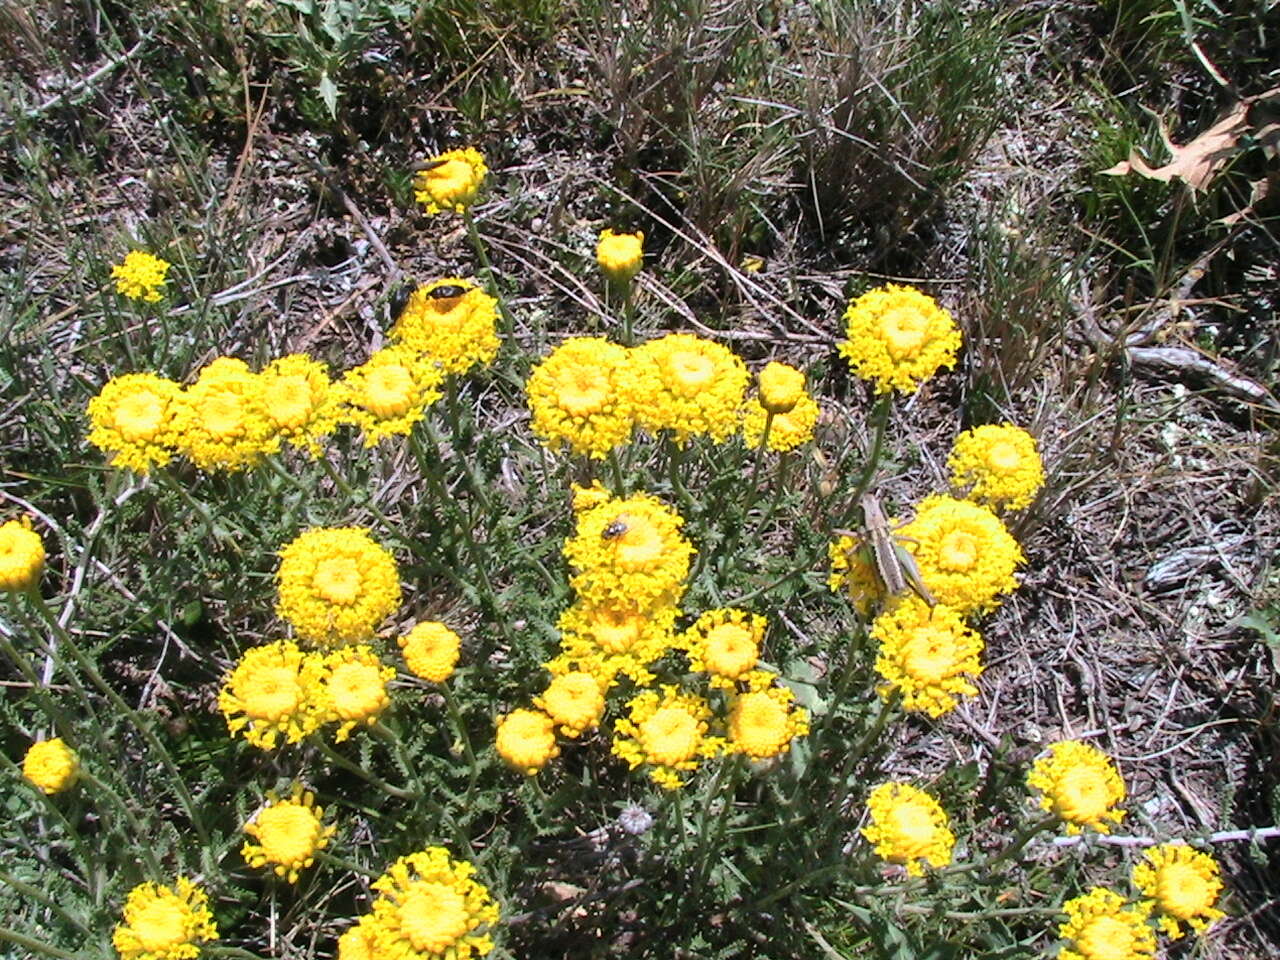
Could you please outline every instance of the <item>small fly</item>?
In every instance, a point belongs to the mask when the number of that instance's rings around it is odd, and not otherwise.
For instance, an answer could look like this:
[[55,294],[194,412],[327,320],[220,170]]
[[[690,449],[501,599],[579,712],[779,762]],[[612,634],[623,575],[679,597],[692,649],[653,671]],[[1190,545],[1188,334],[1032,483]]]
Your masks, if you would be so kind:
[[601,537],[605,540],[611,540],[616,539],[628,531],[628,525],[620,519],[616,519],[603,529]]
[[430,298],[436,300],[448,300],[457,299],[466,295],[468,288],[457,284],[444,284],[430,289],[425,294]]

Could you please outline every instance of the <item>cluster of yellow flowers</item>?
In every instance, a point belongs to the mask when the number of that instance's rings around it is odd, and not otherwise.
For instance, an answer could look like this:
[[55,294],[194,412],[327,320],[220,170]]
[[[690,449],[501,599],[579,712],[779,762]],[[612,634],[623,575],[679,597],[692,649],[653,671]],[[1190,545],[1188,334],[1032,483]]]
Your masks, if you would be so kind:
[[553,680],[531,709],[516,709],[498,721],[497,750],[514,768],[533,775],[560,751],[555,731],[573,739],[598,726],[606,712],[606,696],[623,675],[642,687],[656,682],[650,667],[669,651],[685,651],[691,679],[705,685],[706,693],[691,692],[674,683],[643,690],[626,702],[626,714],[615,721],[612,751],[634,769],[645,765],[654,781],[672,790],[704,759],[731,751],[761,761],[784,753],[794,737],[808,733],[808,716],[775,674],[756,667],[766,624],[764,618],[731,608],[707,611],[681,634],[674,630],[694,548],[680,532],[682,517],[646,493],[615,499],[599,485],[576,489],[574,504],[578,529],[563,547],[577,599],[560,619],[561,651],[547,666]]
[[534,368],[525,388],[535,434],[554,451],[566,446],[574,454],[600,459],[632,440],[636,427],[656,436],[668,432],[680,445],[702,435],[720,444],[741,429],[747,445],[785,452],[810,441],[819,415],[818,405],[805,389],[803,373],[782,363],[770,363],[760,374],[760,394],[747,398],[749,375],[743,361],[727,348],[691,334],[673,333],[628,349],[600,337],[570,337]]
[[145,251],[135,250],[127,254],[123,263],[113,266],[112,275],[116,282],[117,293],[132,299],[155,303],[161,299],[160,291],[165,282],[170,263]]
[[950,314],[930,297],[913,288],[889,284],[858,297],[849,304],[845,314],[847,340],[840,344],[839,351],[848,361],[857,375],[874,383],[876,392],[884,394],[894,390],[913,393],[941,367],[954,367],[962,337]]
[[491,361],[498,349],[496,300],[467,280],[449,277],[418,287],[390,332],[393,344],[374,353],[365,363],[350,370],[337,382],[331,381],[327,365],[303,353],[275,359],[257,374],[237,358],[221,357],[204,367],[189,388],[150,373],[127,374],[110,379],[89,403],[90,442],[110,456],[115,466],[143,473],[166,465],[180,453],[204,471],[237,471],[252,467],[287,444],[317,458],[327,438],[344,424],[359,428],[368,447],[389,436],[408,434],[440,397],[443,380]]
[[488,931],[499,919],[499,909],[486,887],[474,879],[475,868],[470,863],[454,861],[443,847],[433,847],[399,858],[371,886],[378,894],[370,910],[340,937],[337,960],[462,960],[488,954],[494,947]]

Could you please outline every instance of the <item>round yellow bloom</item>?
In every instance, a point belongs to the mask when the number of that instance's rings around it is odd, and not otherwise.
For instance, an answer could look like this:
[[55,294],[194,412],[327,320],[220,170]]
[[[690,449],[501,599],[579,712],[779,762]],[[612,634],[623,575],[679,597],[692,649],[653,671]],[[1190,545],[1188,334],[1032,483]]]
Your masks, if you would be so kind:
[[678,612],[672,594],[664,594],[646,606],[623,602],[598,604],[580,598],[561,615],[558,625],[562,634],[560,655],[545,666],[555,675],[577,669],[591,673],[603,689],[611,687],[620,672],[638,685],[646,685],[654,680],[648,667],[674,645],[674,625]]
[[[763,443],[767,444],[767,449],[776,452],[787,452],[811,441],[821,411],[816,401],[805,392],[800,397],[788,412],[775,414],[770,422],[768,413],[760,400],[747,403],[743,420],[743,432],[747,447],[758,448]],[[766,422],[768,426],[767,438],[765,432]]]
[[376,937],[377,931],[373,916],[367,914],[340,936],[338,943],[337,960],[378,960]]
[[949,313],[928,296],[910,287],[889,284],[865,294],[850,303],[844,315],[847,339],[839,345],[839,351],[849,362],[856,375],[875,382],[876,392],[882,394],[894,389],[912,393],[940,367],[954,367],[962,336]]
[[703,613],[694,624],[687,629],[678,643],[687,652],[692,670],[709,674],[711,685],[715,687],[732,688],[734,681],[751,671],[756,665],[767,622],[763,617],[732,608],[718,608]]
[[725,749],[724,738],[707,736],[712,713],[709,704],[699,696],[682,693],[673,685],[663,685],[659,691],[644,691],[628,703],[628,716],[616,722],[612,752],[628,763],[632,770],[647,763],[651,779],[666,789],[677,789],[684,785],[680,773],[695,770],[702,759],[713,757]]
[[281,735],[290,743],[296,742],[318,729],[327,720],[328,710],[326,687],[328,671],[322,656],[302,652],[292,640],[281,640],[248,650],[224,682],[219,694],[219,705],[232,736],[243,731],[247,742],[264,749],[273,749]]
[[364,435],[364,445],[369,448],[388,436],[409,434],[415,424],[425,418],[427,409],[439,399],[443,373],[441,367],[432,360],[403,346],[380,349],[364,364],[348,371],[337,388],[343,407],[341,419],[359,427]]
[[33,530],[29,518],[24,517],[20,520],[10,520],[0,526],[0,591],[16,593],[31,590],[38,586],[44,567],[46,555],[40,535]]
[[1022,509],[1030,505],[1045,481],[1044,469],[1034,438],[1026,431],[1011,424],[981,426],[960,434],[948,459],[952,485],[958,488],[971,487],[968,499],[997,508]]
[[431,621],[416,624],[408,633],[397,640],[410,672],[419,677],[434,683],[444,683],[453,672],[459,658],[461,638],[443,623]]
[[314,458],[322,452],[322,441],[334,432],[338,424],[340,407],[338,393],[333,389],[327,373],[327,365],[304,354],[293,354],[273,361],[260,373],[262,410],[277,434],[292,446],[305,450]]
[[341,646],[326,656],[327,677],[327,696],[331,719],[342,722],[335,736],[336,742],[344,742],[358,724],[373,725],[391,702],[386,690],[387,682],[395,677],[394,668],[383,665],[375,652],[368,645]]
[[752,671],[748,678],[748,690],[731,697],[727,725],[729,735],[727,749],[744,754],[756,761],[778,756],[787,750],[792,740],[809,732],[809,716],[807,711],[795,705],[794,693],[787,687],[773,685],[777,675],[762,671]]
[[618,286],[626,287],[641,269],[643,264],[643,232],[627,233],[617,233],[607,228],[601,232],[596,250],[597,261],[610,282]]
[[128,374],[109,380],[89,403],[87,410],[91,425],[88,441],[112,457],[112,465],[145,474],[152,468],[168,465],[179,444],[179,425],[183,418],[180,414],[185,401],[182,388],[172,381],[150,374]]
[[629,442],[635,417],[627,395],[620,387],[620,373],[630,361],[630,352],[625,348],[597,337],[580,337],[567,339],[533,369],[525,386],[535,435],[554,452],[566,444],[574,454],[604,460],[610,450]]
[[915,519],[903,527],[898,536],[915,557],[924,583],[937,601],[965,615],[992,609],[999,604],[998,595],[1017,589],[1014,570],[1025,558],[1019,546],[996,515],[985,507],[939,495],[930,495],[919,505]]
[[[496,355],[499,345],[497,330],[498,301],[468,279],[448,277],[427,283],[414,291],[390,332],[391,339],[404,348],[423,355],[438,365],[444,374],[463,375],[475,366],[489,364]],[[462,288],[465,292],[458,296],[441,297],[437,291],[449,287]]]
[[883,595],[883,589],[873,561],[865,544],[858,543],[853,537],[844,535],[828,545],[828,556],[833,568],[827,582],[830,589],[836,592],[845,590],[859,615],[866,617]]
[[881,645],[875,668],[886,683],[877,689],[881,697],[887,699],[895,689],[901,693],[903,709],[926,713],[935,718],[955,708],[958,695],[975,696],[979,691],[968,678],[980,676],[982,669],[979,659],[984,647],[981,637],[966,625],[958,612],[941,605],[931,608],[916,596],[904,597],[877,617],[871,628],[871,636]]
[[123,960],[191,960],[200,954],[199,944],[217,939],[218,934],[212,913],[208,907],[208,896],[199,886],[180,876],[173,888],[153,883],[143,883],[133,888],[128,895],[123,911],[123,921],[113,932],[113,944]]
[[147,252],[134,250],[128,253],[123,263],[112,267],[112,275],[115,279],[117,292],[132,299],[150,302],[158,302],[161,298],[160,288],[164,285],[170,263]]
[[758,375],[758,389],[759,405],[764,411],[777,415],[789,413],[807,394],[805,387],[805,376],[801,371],[787,364],[778,362],[769,362]]
[[202,470],[238,471],[253,465],[265,455],[278,449],[280,441],[273,424],[267,417],[263,408],[262,381],[243,361],[230,357],[220,357],[204,368],[195,383],[186,392],[186,402],[178,407],[177,427],[179,448]]
[[323,824],[323,808],[316,807],[314,795],[295,782],[290,798],[280,799],[269,793],[269,802],[244,827],[244,832],[257,842],[244,842],[241,853],[246,862],[253,867],[271,866],[276,875],[296,884],[301,871],[311,866],[317,852],[327,846],[336,830],[336,826]]
[[1066,823],[1068,834],[1079,834],[1085,825],[1104,833],[1110,833],[1110,822],[1119,824],[1125,812],[1115,807],[1126,798],[1125,785],[1112,761],[1095,747],[1078,741],[1063,741],[1051,745],[1048,753],[1036,760],[1027,778],[1028,785],[1042,793],[1039,802],[1042,809],[1054,813]]
[[572,508],[575,513],[580,513],[607,502],[612,499],[612,495],[599,480],[595,480],[589,485],[572,484],[571,488],[572,494]]
[[33,743],[24,757],[22,768],[24,777],[46,794],[51,795],[65,790],[75,782],[79,773],[79,757],[60,737]]
[[476,870],[470,863],[453,861],[444,848],[432,847],[399,859],[371,886],[381,894],[374,903],[367,935],[374,947],[373,954],[379,960],[424,960],[437,957],[443,960],[464,960],[489,953],[494,946],[487,930],[500,919],[498,908],[487,888],[472,878]]
[[925,792],[905,783],[890,782],[876,786],[867,800],[871,823],[861,831],[865,838],[875,844],[877,854],[887,861],[904,865],[911,876],[922,876],[924,863],[935,869],[950,864],[955,839],[949,827],[948,817],[936,800]]
[[534,705],[546,712],[560,727],[560,731],[563,735],[574,738],[597,726],[605,708],[605,702],[600,682],[589,672],[570,671],[555,676],[545,692],[534,700]]
[[690,334],[670,334],[641,345],[632,351],[632,361],[624,371],[623,378],[640,426],[652,432],[671,430],[680,445],[693,436],[707,435],[717,442],[723,442],[737,430],[749,375],[744,362],[726,347]]
[[292,625],[298,636],[313,643],[334,645],[369,639],[380,623],[400,606],[401,592],[396,564],[390,553],[375,542],[364,528],[313,528],[302,533],[280,551],[281,563],[276,576],[278,591],[277,613]]
[[515,709],[499,719],[496,731],[496,748],[499,754],[510,766],[527,775],[534,775],[548,762],[560,753],[555,738],[555,721],[541,710]]
[[1143,905],[1159,912],[1158,923],[1171,939],[1179,939],[1183,934],[1179,921],[1188,925],[1198,934],[1203,934],[1225,914],[1214,906],[1222,890],[1218,864],[1212,856],[1195,850],[1183,843],[1171,843],[1148,849],[1144,853],[1145,860],[1134,867],[1132,877],[1134,885],[1149,899]]
[[1148,911],[1144,905],[1125,907],[1125,898],[1110,890],[1096,886],[1086,894],[1065,902],[1063,909],[1070,919],[1059,927],[1059,936],[1072,942],[1057,955],[1062,960],[1144,960],[1155,957],[1156,943],[1154,931],[1147,925]]
[[424,205],[427,215],[434,215],[446,210],[461,213],[474,201],[488,172],[484,156],[473,147],[448,151],[432,158],[425,169],[418,172],[415,181],[415,200]]
[[564,545],[564,555],[575,571],[569,582],[580,598],[601,606],[613,605],[646,607],[666,596],[679,596],[688,575],[693,546],[679,532],[685,520],[659,500],[646,494],[637,494],[628,498],[610,500],[577,514],[577,532]]

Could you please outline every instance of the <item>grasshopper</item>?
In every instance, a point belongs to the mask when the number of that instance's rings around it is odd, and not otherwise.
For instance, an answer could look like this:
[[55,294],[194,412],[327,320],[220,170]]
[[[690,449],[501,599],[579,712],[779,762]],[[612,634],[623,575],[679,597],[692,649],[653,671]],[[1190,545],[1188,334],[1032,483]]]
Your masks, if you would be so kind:
[[891,595],[897,595],[910,588],[932,608],[937,602],[925,585],[914,557],[902,544],[890,525],[877,496],[869,493],[863,496],[860,502],[863,513],[863,534],[842,530],[834,530],[839,535],[850,536],[867,544],[877,575],[885,589]]

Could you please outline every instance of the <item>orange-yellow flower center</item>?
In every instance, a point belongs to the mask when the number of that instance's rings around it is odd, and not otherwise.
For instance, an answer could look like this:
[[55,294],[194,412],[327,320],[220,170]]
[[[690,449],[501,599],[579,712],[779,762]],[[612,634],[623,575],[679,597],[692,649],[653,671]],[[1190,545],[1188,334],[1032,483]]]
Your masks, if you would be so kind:
[[739,623],[728,622],[717,626],[709,631],[706,637],[704,658],[708,671],[724,676],[733,678],[754,667],[757,660],[758,652],[752,632]]
[[592,625],[592,632],[598,645],[610,653],[621,654],[631,649],[640,638],[643,628],[643,622],[639,614],[612,608],[605,608],[597,612]]
[[760,690],[744,694],[738,698],[730,718],[730,728],[733,739],[753,755],[766,756],[776,754],[789,737],[787,710],[773,698]]
[[1130,960],[1135,943],[1134,932],[1130,925],[1115,917],[1103,915],[1089,920],[1076,938],[1074,944],[1076,951],[1088,960]]
[[918,803],[901,802],[888,811],[886,827],[892,835],[897,861],[902,862],[924,857],[934,840],[935,824],[930,810]]
[[353,558],[343,556],[327,558],[318,563],[312,581],[315,589],[325,600],[337,605],[350,605],[356,602],[361,588],[361,579],[359,567]]
[[476,177],[472,166],[463,159],[448,159],[440,166],[428,171],[426,175],[426,187],[436,197],[444,198],[470,190]]
[[244,417],[244,400],[240,395],[229,392],[222,392],[206,398],[201,405],[200,418],[205,429],[211,436],[223,438],[233,437],[242,432]]
[[149,391],[140,391],[123,398],[115,410],[114,420],[116,428],[125,439],[132,442],[141,442],[150,440],[157,433],[164,419],[165,405],[163,399]]
[[638,738],[647,756],[654,763],[673,766],[694,758],[699,742],[700,732],[697,720],[685,710],[674,706],[659,708],[651,717],[638,725]]
[[996,473],[1011,473],[1019,468],[1022,458],[1017,447],[1011,443],[1003,440],[995,443],[991,446],[987,454],[987,461],[991,470]]
[[712,359],[697,351],[675,350],[667,357],[668,382],[671,387],[685,396],[690,397],[707,388],[710,384],[715,372],[715,364]]
[[1104,772],[1096,767],[1080,765],[1067,769],[1057,782],[1053,797],[1056,812],[1068,821],[1086,823],[1098,820],[1110,807],[1110,793]]
[[557,399],[562,409],[571,416],[583,418],[588,417],[603,410],[610,399],[610,379],[606,370],[600,367],[574,366],[562,372],[558,386]]
[[626,571],[635,571],[647,568],[660,560],[666,550],[666,543],[660,530],[650,522],[643,518],[628,518],[624,521],[620,516],[619,521],[627,523],[627,528],[615,541],[615,558],[618,565]]
[[594,724],[603,712],[604,703],[598,682],[590,674],[576,672],[560,675],[553,680],[543,697],[544,706],[550,716],[558,722],[571,727],[585,728]]
[[952,674],[955,657],[955,643],[949,635],[925,626],[914,629],[903,648],[903,668],[906,674],[917,681],[926,684],[937,684]]
[[300,864],[314,855],[322,830],[322,825],[313,810],[303,805],[294,803],[282,803],[266,808],[257,816],[258,838],[268,862],[287,865]]
[[925,341],[928,329],[928,319],[918,310],[903,308],[895,308],[887,311],[881,320],[881,329],[888,353],[896,361],[909,359],[917,355]]
[[426,881],[418,881],[399,904],[400,926],[416,951],[432,954],[441,954],[466,934],[470,926],[470,918],[464,897],[454,888],[444,884]]
[[314,406],[310,381],[303,375],[289,375],[274,378],[263,395],[267,414],[279,425],[288,428],[298,428],[306,425]]
[[938,564],[943,570],[962,572],[972,569],[979,561],[979,540],[965,530],[954,530],[945,534],[939,546],[938,555]]
[[1197,869],[1190,864],[1174,862],[1165,864],[1157,872],[1157,897],[1161,907],[1164,911],[1181,919],[1188,919],[1206,911],[1212,907],[1216,894],[1215,889]]
[[413,403],[414,381],[410,371],[398,364],[390,364],[370,371],[365,381],[363,404],[371,413],[382,418],[391,418],[401,416],[408,412]]
[[182,906],[173,897],[152,900],[142,906],[134,916],[130,925],[141,946],[150,953],[162,954],[169,949],[185,942],[187,938]]
[[283,665],[263,668],[254,672],[244,681],[242,688],[234,691],[243,704],[245,715],[257,719],[275,721],[295,711],[299,703],[301,692],[296,671],[291,667]]
[[335,710],[344,719],[357,719],[377,714],[386,704],[385,684],[378,665],[352,661],[340,665],[333,671],[329,687]]

